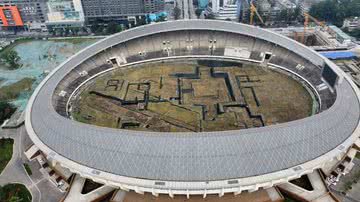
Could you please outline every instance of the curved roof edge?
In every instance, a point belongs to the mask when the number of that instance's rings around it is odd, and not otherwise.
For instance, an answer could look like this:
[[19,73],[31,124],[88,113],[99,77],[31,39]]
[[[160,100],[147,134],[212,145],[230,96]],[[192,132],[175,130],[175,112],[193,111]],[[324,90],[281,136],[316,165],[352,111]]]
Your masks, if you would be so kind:
[[[212,26],[216,25],[215,30],[232,31],[237,28],[242,28],[244,29],[235,33],[245,34],[241,32],[250,32],[257,37],[268,41],[271,36],[272,41],[283,46],[289,45],[289,49],[303,56],[315,64],[318,65],[328,64],[340,77],[338,81],[338,85],[348,83],[356,96],[357,104],[359,104],[360,93],[356,85],[352,82],[350,77],[343,72],[332,62],[306,47],[289,39],[274,33],[246,25],[241,25],[228,22],[206,21],[199,20],[196,24],[195,21],[181,21],[160,23],[132,29],[102,40],[73,56],[64,62],[46,77],[41,83],[30,98],[26,111],[26,120],[25,124],[28,133],[33,142],[48,156],[74,172],[93,179],[96,181],[123,188],[139,191],[180,194],[201,194],[205,192],[209,193],[238,192],[244,190],[256,190],[260,187],[272,186],[276,184],[285,182],[289,180],[311,172],[315,169],[323,166],[328,162],[334,160],[346,152],[346,151],[360,135],[360,127],[359,123],[355,126],[355,130],[343,141],[336,147],[324,154],[314,159],[297,166],[262,175],[235,179],[239,181],[234,185],[229,185],[228,180],[219,180],[198,182],[182,181],[172,181],[160,180],[166,184],[163,186],[158,186],[154,184],[155,180],[149,180],[116,175],[87,167],[73,161],[55,152],[42,141],[36,133],[33,127],[32,118],[32,113],[33,105],[39,93],[46,84],[59,70],[67,65],[71,65],[75,67],[79,61],[75,62],[71,62],[74,58],[81,57],[87,58],[95,54],[91,48],[103,45],[98,52],[105,48],[112,46],[119,36],[123,36],[130,33],[130,35],[134,34],[134,38],[147,35],[149,32],[143,33],[147,28],[152,29],[160,28],[164,30],[169,26],[169,31],[184,29],[211,29]],[[231,26],[225,29],[222,25]],[[47,105],[43,109],[50,109]],[[193,23],[197,25],[189,25]]]

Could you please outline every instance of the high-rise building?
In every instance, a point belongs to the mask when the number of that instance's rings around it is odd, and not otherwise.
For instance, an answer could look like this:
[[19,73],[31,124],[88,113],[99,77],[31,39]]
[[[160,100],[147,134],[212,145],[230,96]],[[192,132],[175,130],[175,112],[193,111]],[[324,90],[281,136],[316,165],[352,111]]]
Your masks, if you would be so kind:
[[[30,29],[40,29],[46,25],[44,24],[47,19],[47,7],[46,0],[33,0],[29,1],[19,0],[0,0],[0,7],[5,8],[16,8],[15,10],[17,9],[20,15],[22,21],[25,26],[26,26]],[[17,16],[16,12],[12,12],[13,16]],[[2,18],[3,24],[2,26],[4,26],[4,21]]]
[[54,28],[75,27],[82,27],[84,24],[84,15],[82,7],[81,2],[80,0],[49,0],[47,3],[48,7],[48,11],[47,15],[48,19],[46,22],[47,27]]
[[144,0],[144,11],[147,13],[153,13],[164,10],[164,4],[165,4],[164,0]]
[[136,21],[136,18],[143,16],[147,13],[153,13],[158,11],[162,11],[164,8],[164,0],[105,0],[107,1],[101,0],[82,0],[82,4],[86,21],[90,23],[100,19],[104,21],[127,21],[132,20]]
[[5,27],[19,26],[23,26],[23,22],[22,20],[19,12],[17,6],[0,6],[0,26]]
[[212,0],[209,4],[208,9],[209,7],[209,11],[215,14],[216,19],[226,20],[227,19],[235,20],[238,19],[239,15],[238,10],[238,0]]

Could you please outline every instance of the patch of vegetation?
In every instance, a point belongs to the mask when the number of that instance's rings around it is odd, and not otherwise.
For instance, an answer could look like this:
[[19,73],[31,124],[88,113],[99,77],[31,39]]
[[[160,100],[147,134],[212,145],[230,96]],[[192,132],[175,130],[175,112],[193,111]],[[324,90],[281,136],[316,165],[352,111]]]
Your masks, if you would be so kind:
[[351,36],[354,37],[358,40],[360,40],[360,27],[359,29],[351,30],[353,31],[348,31],[348,29],[345,29],[343,30]]
[[123,26],[120,24],[114,21],[108,22],[104,22],[99,20],[93,23],[92,24],[90,30],[91,28],[91,32],[97,35],[107,35],[112,34],[123,31]]
[[352,185],[357,183],[360,179],[360,171],[357,171],[353,176],[351,180],[346,182],[345,183],[343,186],[343,192],[346,192],[352,189]]
[[121,25],[115,22],[110,22],[107,27],[106,29],[106,33],[109,34],[114,34],[118,32],[121,32],[123,29]]
[[32,198],[32,197],[29,191],[24,185],[20,184],[8,184],[2,187],[0,185],[0,196],[1,202],[31,202]]
[[17,52],[14,50],[10,50],[5,52],[1,55],[1,58],[5,63],[8,67],[9,69],[14,70],[19,68],[23,65],[20,62],[21,58],[19,57]]
[[360,6],[359,1],[349,0],[325,0],[313,5],[310,9],[309,14],[321,20],[325,20],[323,21],[329,22],[337,26],[341,27],[345,18],[351,17],[358,16],[360,15]]
[[357,152],[355,157],[359,159],[360,159],[360,152]]
[[86,38],[82,38],[78,37],[80,38],[65,38],[67,39],[61,38],[62,39],[51,38],[47,39],[50,41],[59,42],[66,42],[74,44],[80,44],[86,42],[93,41],[96,39]]
[[285,197],[285,202],[297,202],[297,201],[288,197]]
[[195,11],[196,16],[197,16],[199,19],[203,11],[203,9],[197,8]]
[[22,43],[29,42],[29,41],[33,41],[33,39],[29,38],[18,38],[20,39],[16,39],[14,42],[7,46],[3,49],[0,52],[3,54],[9,51],[13,50],[14,47]]
[[215,15],[213,13],[209,13],[209,14],[205,16],[205,19],[215,19]]
[[176,5],[173,11],[173,15],[175,20],[176,20],[180,19],[181,15],[181,9],[177,6]]
[[[176,132],[193,131],[197,132],[208,131],[233,130],[274,124],[303,118],[308,116],[313,111],[313,101],[309,91],[297,81],[288,76],[278,72],[265,71],[255,66],[243,66],[239,68],[230,64],[221,70],[227,73],[220,76],[205,65],[196,67],[194,60],[194,64],[178,63],[157,63],[156,69],[153,64],[140,65],[135,68],[121,69],[102,76],[83,88],[79,97],[73,105],[72,117],[81,122],[105,127],[164,132]],[[246,100],[247,105],[238,104],[232,105],[237,96],[242,97]],[[248,87],[243,89],[240,82],[256,85],[256,89]],[[290,90],[282,91],[277,91],[281,86],[286,86]],[[257,116],[252,112],[257,108],[256,113],[262,114],[264,118]],[[268,96],[274,96],[277,100],[268,100]],[[179,96],[178,85],[181,85],[181,95]],[[235,80],[227,79],[234,74]],[[239,73],[246,76],[239,77]]]
[[16,109],[13,105],[9,103],[4,101],[0,101],[0,125],[2,125],[5,120],[9,119],[16,110]]
[[31,90],[33,82],[36,80],[32,78],[25,78],[13,84],[6,86],[1,87],[0,90],[0,100],[5,101],[10,101],[15,99],[23,92],[28,92]]
[[29,176],[30,175],[31,176],[32,175],[32,171],[30,167],[27,163],[24,163],[23,165],[25,169]]
[[297,19],[301,18],[301,12],[300,7],[295,8],[297,9],[284,9],[280,11],[276,18],[278,21],[281,21],[289,23],[289,22],[299,20]]
[[[14,140],[9,138],[7,139],[0,139],[0,173],[2,172],[10,160],[11,160],[13,152],[13,148]],[[0,195],[0,200],[1,198],[1,193]]]
[[343,191],[345,192],[349,191],[352,187],[352,181],[349,181],[345,183],[344,186]]

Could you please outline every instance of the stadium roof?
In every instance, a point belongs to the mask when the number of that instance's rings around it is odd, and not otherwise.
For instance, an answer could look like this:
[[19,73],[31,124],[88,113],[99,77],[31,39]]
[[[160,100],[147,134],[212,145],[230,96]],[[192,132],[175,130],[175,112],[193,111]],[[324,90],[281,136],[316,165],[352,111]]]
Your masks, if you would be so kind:
[[330,61],[325,60],[337,73],[341,74],[340,84],[336,86],[337,98],[333,106],[329,109],[323,112],[307,118],[286,123],[265,127],[242,130],[217,132],[191,133],[167,133],[143,132],[105,128],[80,123],[61,116],[55,111],[51,101],[51,97],[57,85],[69,71],[93,55],[109,47],[137,37],[164,32],[182,30],[218,30],[247,35],[264,39],[288,48],[316,64],[324,64],[324,58],[305,46],[277,34],[250,26],[221,21],[198,20],[196,21],[176,21],[151,25],[129,30],[107,38],[82,51],[62,64],[43,81],[30,100],[27,110],[26,119],[26,128],[31,138],[35,144],[52,158],[78,172],[81,168],[89,176],[107,176],[107,180],[113,180],[118,176],[122,176],[139,179],[146,179],[170,181],[183,181],[187,182],[200,181],[204,182],[257,176],[292,168],[320,158],[324,155],[328,155],[326,161],[352,144],[354,130],[358,128],[360,109],[355,85]]

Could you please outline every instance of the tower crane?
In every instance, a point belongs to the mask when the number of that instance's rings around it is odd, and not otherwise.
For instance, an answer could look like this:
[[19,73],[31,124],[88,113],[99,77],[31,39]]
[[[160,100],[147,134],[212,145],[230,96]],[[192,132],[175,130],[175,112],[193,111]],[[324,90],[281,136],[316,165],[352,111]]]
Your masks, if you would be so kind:
[[253,25],[254,21],[254,15],[256,14],[259,19],[263,25],[264,24],[265,24],[262,18],[258,12],[257,9],[253,3],[253,1],[251,1],[250,4],[250,24]]
[[310,19],[311,20],[317,24],[317,25],[323,27],[321,28],[327,29],[327,27],[325,23],[326,22],[322,22],[316,19],[316,18],[305,12],[304,13],[303,15],[305,19],[304,22],[304,30],[301,37],[301,41],[304,45],[305,39],[305,34],[306,34],[309,23]]

